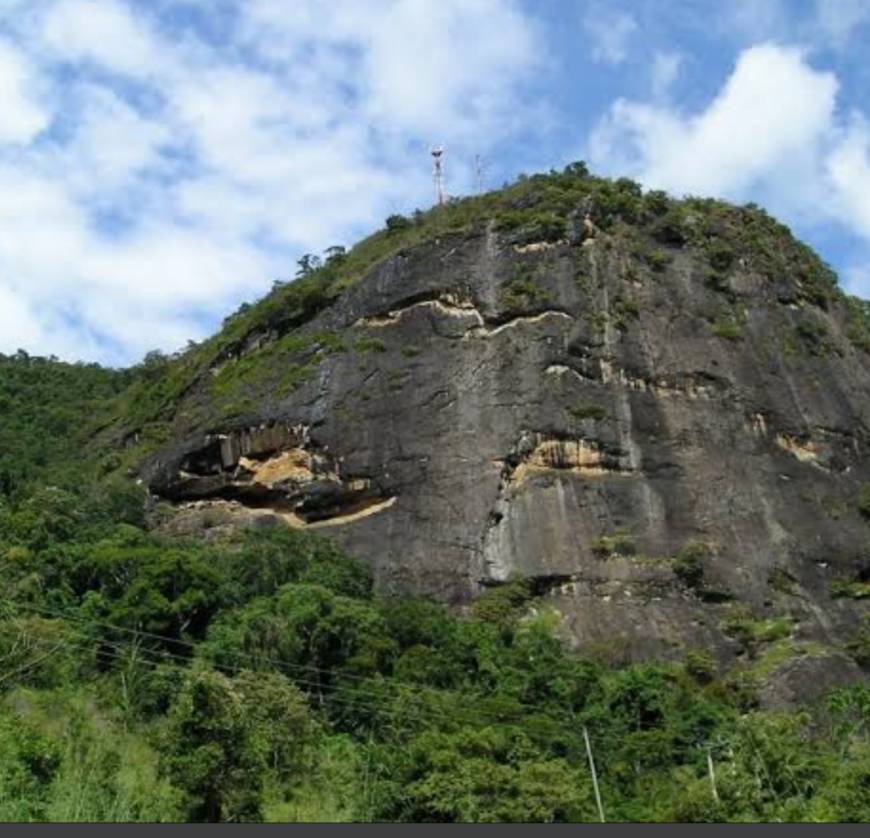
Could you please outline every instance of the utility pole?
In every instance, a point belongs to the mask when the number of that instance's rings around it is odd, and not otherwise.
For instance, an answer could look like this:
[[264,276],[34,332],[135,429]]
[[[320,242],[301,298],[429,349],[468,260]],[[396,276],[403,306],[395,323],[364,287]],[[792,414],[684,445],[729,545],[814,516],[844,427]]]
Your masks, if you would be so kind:
[[444,148],[441,146],[435,146],[430,152],[433,159],[433,173],[435,188],[436,204],[441,207],[446,201],[444,186],[443,163]]
[[592,778],[595,797],[601,823],[605,823],[605,816],[601,799],[597,776],[590,740],[586,726],[584,724],[583,729],[583,734]]
[[714,767],[711,750],[709,747],[707,750],[707,761],[709,777],[711,786],[712,796],[715,802],[719,803],[719,797],[717,789]]

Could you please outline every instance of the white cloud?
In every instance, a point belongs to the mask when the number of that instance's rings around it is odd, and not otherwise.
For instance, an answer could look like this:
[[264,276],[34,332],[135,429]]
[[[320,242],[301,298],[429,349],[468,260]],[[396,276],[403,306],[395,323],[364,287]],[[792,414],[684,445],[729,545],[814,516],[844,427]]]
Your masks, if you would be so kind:
[[35,71],[23,54],[5,41],[0,40],[0,143],[10,143],[25,144],[29,142],[45,129],[49,123],[49,116],[36,99],[35,90]]
[[[369,110],[373,118],[387,121],[400,128],[409,128],[434,134],[445,131],[451,122],[453,133],[474,131],[477,124],[490,125],[503,115],[512,102],[502,94],[501,80],[529,70],[536,64],[534,44],[527,22],[518,12],[502,3],[491,0],[434,3],[429,0],[402,0],[381,19],[371,16],[366,67],[371,96]],[[480,37],[491,29],[493,34]]]
[[84,196],[103,193],[114,188],[122,187],[147,167],[160,165],[160,149],[171,142],[171,133],[167,125],[161,122],[145,118],[125,101],[108,88],[87,83],[79,86],[76,91],[81,104],[73,136],[58,152],[58,161],[69,183],[74,186],[76,193]]
[[133,13],[130,7],[119,0],[59,0],[48,9],[42,28],[42,36],[44,44],[68,60],[89,60],[111,70],[139,77],[151,73],[165,74],[166,47],[154,34],[146,18]]
[[761,181],[776,181],[798,162],[805,163],[830,127],[838,84],[833,74],[816,71],[806,64],[800,50],[764,45],[743,51],[730,78],[710,105],[699,114],[687,116],[665,107],[618,99],[592,137],[593,161],[610,169],[615,156],[649,184],[674,191],[739,197]]
[[40,325],[25,299],[11,289],[0,284],[0,352],[10,354],[25,345],[36,346],[43,340],[44,334]]
[[626,12],[609,8],[600,4],[595,4],[588,10],[583,22],[584,28],[592,43],[592,55],[595,60],[612,64],[619,64],[627,58],[631,41],[639,27],[633,16]]
[[391,0],[371,5],[348,0],[333,0],[328,20],[324,21],[323,4],[315,0],[295,0],[285,3],[268,0],[248,0],[242,24],[249,40],[271,60],[295,62],[301,51],[311,51],[321,73],[314,86],[328,88],[332,93],[346,86],[347,78],[356,79],[360,96],[355,106],[386,130],[411,130],[434,136],[446,134],[456,137],[484,130],[508,116],[516,102],[513,92],[505,88],[504,80],[515,82],[541,63],[535,27],[514,2],[503,0]]
[[[677,194],[715,195],[737,201],[759,201],[785,220],[806,230],[833,224],[840,233],[847,231],[858,241],[841,254],[842,262],[854,261],[862,250],[870,254],[870,122],[857,110],[844,119],[837,109],[838,79],[831,73],[814,69],[800,49],[767,44],[745,50],[716,96],[698,112],[687,114],[664,103],[617,100],[595,127],[588,145],[588,157],[599,169],[616,174],[631,174],[648,187],[662,188]],[[853,292],[870,297],[870,275],[866,266],[858,266],[844,271],[844,285]]]
[[[431,189],[426,148],[433,139],[448,141],[453,184],[460,178],[457,157],[480,151],[531,120],[519,87],[538,64],[537,32],[514,0],[381,0],[375,14],[370,4],[339,0],[328,5],[310,0],[229,0],[219,5],[192,0],[161,0],[153,5],[123,0],[48,0],[32,5],[0,0],[18,25],[16,48],[0,46],[0,138],[20,143],[15,157],[0,155],[0,351],[24,346],[30,351],[115,362],[134,360],[149,348],[173,349],[202,334],[205,321],[222,317],[242,300],[266,291],[273,279],[291,276],[299,253],[351,240],[389,213],[427,200]],[[225,34],[211,41],[192,24],[169,26],[162,14],[182,9],[207,15]],[[37,75],[45,80],[37,101],[32,81]],[[221,17],[232,6],[233,19]]]
[[837,205],[834,210],[841,218],[848,218],[852,227],[870,241],[870,125],[865,118],[856,114],[842,139],[836,144],[826,160],[826,171],[833,188],[832,193]]

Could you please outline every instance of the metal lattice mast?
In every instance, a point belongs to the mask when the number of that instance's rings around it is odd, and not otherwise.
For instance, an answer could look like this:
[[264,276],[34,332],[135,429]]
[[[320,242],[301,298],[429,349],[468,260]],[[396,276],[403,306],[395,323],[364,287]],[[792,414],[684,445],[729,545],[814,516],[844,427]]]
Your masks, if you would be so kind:
[[432,148],[431,153],[433,160],[433,171],[436,199],[436,203],[440,206],[444,204],[446,200],[444,185],[443,162],[444,148],[440,146]]

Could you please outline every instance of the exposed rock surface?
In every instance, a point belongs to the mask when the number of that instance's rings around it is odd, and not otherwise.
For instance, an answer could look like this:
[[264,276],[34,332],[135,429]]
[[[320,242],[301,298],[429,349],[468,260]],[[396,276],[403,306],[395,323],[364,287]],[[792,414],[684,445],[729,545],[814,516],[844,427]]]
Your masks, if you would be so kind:
[[[518,245],[491,225],[475,232],[440,237],[384,261],[300,330],[314,342],[304,355],[314,372],[285,394],[271,385],[254,393],[257,407],[229,422],[213,421],[189,428],[148,463],[143,473],[155,493],[183,506],[206,501],[277,515],[297,527],[330,525],[328,534],[373,565],[379,587],[385,592],[420,592],[458,603],[517,574],[554,580],[549,597],[581,646],[623,639],[631,657],[678,654],[685,646],[710,646],[723,659],[741,651],[720,627],[733,599],[746,604],[759,618],[783,613],[792,617],[795,637],[838,646],[848,641],[867,603],[830,597],[830,582],[867,572],[868,525],[856,507],[860,483],[869,479],[870,363],[847,339],[844,309],[837,302],[825,308],[800,299],[798,277],[775,282],[755,271],[749,258],[732,265],[726,289],[710,285],[705,259],[691,247],[670,247],[665,269],[652,269],[617,230]],[[674,558],[687,544],[707,544],[702,584],[690,587],[676,574]],[[631,539],[633,555],[601,555],[600,541],[619,532]],[[319,334],[341,335],[342,349],[317,353]],[[536,291],[517,298],[509,292],[518,275]],[[823,353],[801,336],[825,333]],[[202,402],[204,390],[192,389],[184,403]],[[723,315],[740,328],[715,329]],[[300,354],[287,353],[278,363],[296,364]]]

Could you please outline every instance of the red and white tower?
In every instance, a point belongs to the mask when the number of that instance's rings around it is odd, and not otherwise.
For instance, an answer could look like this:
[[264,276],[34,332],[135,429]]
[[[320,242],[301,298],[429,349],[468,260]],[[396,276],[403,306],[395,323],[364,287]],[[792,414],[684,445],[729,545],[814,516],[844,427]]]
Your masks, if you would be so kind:
[[443,163],[444,148],[440,146],[432,148],[431,153],[433,160],[433,172],[437,205],[441,206],[446,202],[446,198],[444,186]]

